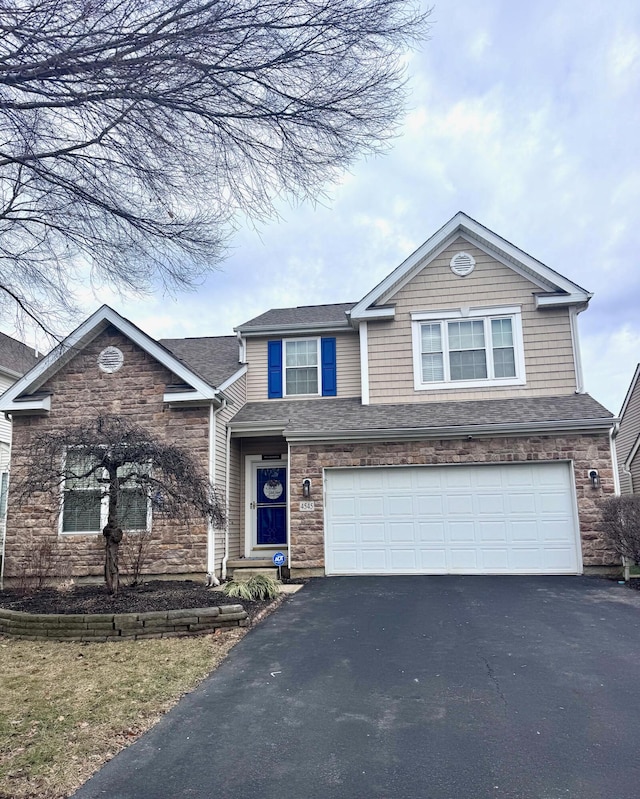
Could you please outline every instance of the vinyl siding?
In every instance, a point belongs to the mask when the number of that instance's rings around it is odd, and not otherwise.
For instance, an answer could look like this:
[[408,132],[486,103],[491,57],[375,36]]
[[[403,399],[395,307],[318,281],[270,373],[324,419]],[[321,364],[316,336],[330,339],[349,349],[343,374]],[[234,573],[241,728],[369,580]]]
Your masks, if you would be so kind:
[[[245,404],[246,386],[246,376],[245,374],[225,390],[225,394],[233,401],[216,415],[215,460],[215,470],[214,483],[223,496],[225,496],[227,480],[226,450],[227,432],[227,425],[229,421],[240,409]],[[227,509],[227,522],[229,530],[229,549],[231,556],[235,555],[239,545],[240,538],[238,448],[232,441],[229,462],[229,503]],[[224,555],[225,537],[225,527],[216,529],[215,536],[215,568],[218,573]]]
[[[359,336],[355,331],[337,334],[327,333],[326,336],[336,336],[337,382],[337,397],[355,397],[361,395],[360,365]],[[268,399],[267,384],[267,341],[278,337],[271,336],[266,338],[254,339],[247,339],[247,351],[246,355],[248,364],[247,385],[247,402],[262,401]],[[294,338],[307,338],[301,335]]]
[[[11,443],[11,422],[6,419],[3,413],[0,413],[0,442]],[[13,384],[14,380],[0,373],[0,394],[4,393],[9,387]]]
[[621,493],[626,494],[640,491],[640,457],[636,457],[632,465],[633,485],[632,487],[630,475],[623,470],[623,466],[640,432],[640,379],[638,379],[631,394],[620,423],[619,431],[616,440],[616,450],[620,480]]
[[[459,239],[445,250],[388,301],[396,307],[396,319],[388,322],[370,322],[368,326],[370,403],[422,402],[426,401],[504,398],[522,396],[549,396],[575,393],[576,386],[569,313],[567,308],[536,310],[533,293],[542,291],[539,287],[463,239]],[[526,377],[526,385],[497,387],[416,391],[414,387],[411,312],[446,310],[467,307],[521,305]],[[474,272],[461,279],[451,272],[449,264],[453,255],[462,250],[471,253],[476,261]]]

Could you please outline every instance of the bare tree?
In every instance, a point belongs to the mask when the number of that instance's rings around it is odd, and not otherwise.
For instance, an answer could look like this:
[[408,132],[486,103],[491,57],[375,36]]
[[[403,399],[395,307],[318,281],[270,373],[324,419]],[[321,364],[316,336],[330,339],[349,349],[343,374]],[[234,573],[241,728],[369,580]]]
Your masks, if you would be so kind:
[[640,564],[640,494],[610,497],[602,503],[602,529],[604,538],[618,554],[634,563]]
[[88,272],[92,280],[135,291],[190,286],[222,258],[226,239],[243,215],[260,221],[273,213],[275,197],[313,198],[361,153],[376,150],[392,134],[404,101],[402,55],[406,46],[426,32],[426,14],[420,14],[416,0],[40,0],[11,0],[2,4],[0,24],[0,296],[45,327],[74,308],[72,286]]
[[166,516],[187,523],[193,519],[207,519],[216,524],[223,523],[225,516],[223,502],[190,453],[173,443],[165,443],[145,429],[125,419],[100,414],[92,421],[63,431],[35,434],[27,450],[29,465],[28,474],[11,487],[19,502],[35,496],[49,495],[62,496],[64,518],[72,519],[74,514],[100,518],[100,508],[103,502],[108,505],[106,523],[102,531],[105,539],[105,582],[110,593],[117,593],[119,581],[118,553],[127,519],[142,514],[145,529],[149,507],[153,517]]

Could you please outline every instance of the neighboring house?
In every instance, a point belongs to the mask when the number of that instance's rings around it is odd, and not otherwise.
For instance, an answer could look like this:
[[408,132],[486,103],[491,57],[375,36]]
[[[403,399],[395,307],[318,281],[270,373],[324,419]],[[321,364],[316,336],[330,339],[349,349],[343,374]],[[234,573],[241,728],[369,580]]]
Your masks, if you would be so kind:
[[[35,365],[37,361],[37,356],[34,349],[7,335],[0,332],[0,395],[4,392],[19,378]],[[0,552],[4,534],[6,503],[6,497],[9,475],[11,440],[11,422],[0,412]]]
[[640,364],[638,364],[625,398],[619,416],[619,425],[615,435],[615,446],[621,494],[640,493]]
[[[109,308],[102,307],[7,393],[0,407],[14,416],[15,471],[29,470],[26,445],[33,431],[60,429],[103,410],[132,417],[158,434],[187,445],[227,497],[228,522],[223,530],[152,519],[153,547],[147,571],[156,574],[222,573],[239,558],[260,558],[283,550],[294,574],[577,573],[619,562],[599,538],[599,501],[614,492],[610,434],[616,419],[583,391],[576,316],[588,306],[591,294],[460,212],[359,302],[272,310],[237,327],[235,337],[154,340]],[[54,542],[73,575],[100,574],[100,512],[87,530],[65,506],[54,523],[41,502],[18,506],[10,497],[5,575],[18,574],[24,554],[45,537]]]

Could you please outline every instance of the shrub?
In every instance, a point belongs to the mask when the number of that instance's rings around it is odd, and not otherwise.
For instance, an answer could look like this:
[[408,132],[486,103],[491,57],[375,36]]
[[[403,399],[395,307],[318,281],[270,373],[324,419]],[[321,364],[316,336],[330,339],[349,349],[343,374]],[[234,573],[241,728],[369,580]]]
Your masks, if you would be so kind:
[[626,495],[617,497],[611,497],[602,503],[602,530],[604,538],[618,554],[635,563],[640,563],[640,495]]
[[222,590],[228,597],[235,597],[247,600],[263,600],[275,598],[279,592],[279,581],[268,575],[257,574],[245,581],[239,580],[238,581],[232,580],[224,584]]

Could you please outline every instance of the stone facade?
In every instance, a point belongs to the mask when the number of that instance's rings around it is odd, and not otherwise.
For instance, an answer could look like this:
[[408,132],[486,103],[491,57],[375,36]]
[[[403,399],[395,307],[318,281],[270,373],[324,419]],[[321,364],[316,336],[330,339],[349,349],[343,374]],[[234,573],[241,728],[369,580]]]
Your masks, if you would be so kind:
[[[40,389],[51,392],[51,412],[45,416],[16,416],[14,420],[14,441],[11,484],[17,484],[30,467],[27,452],[32,435],[48,431],[63,431],[70,426],[90,421],[100,413],[128,417],[162,440],[178,443],[190,451],[204,472],[208,473],[209,408],[171,409],[162,401],[166,386],[179,381],[163,366],[114,328],[107,328],[74,357]],[[102,535],[59,534],[60,497],[51,495],[35,495],[26,503],[20,504],[14,492],[9,492],[4,576],[9,580],[22,578],[33,563],[33,554],[43,550],[43,545],[50,545],[54,577],[99,576],[103,574],[104,552]],[[207,554],[207,524],[205,520],[188,525],[157,517],[153,522],[148,556],[143,571],[148,574],[180,575],[206,572]],[[124,353],[124,365],[112,375],[101,371],[97,364],[98,354],[109,345],[117,347]]]
[[[331,467],[394,466],[430,464],[476,464],[566,460],[573,461],[584,567],[597,567],[619,565],[619,558],[605,547],[599,532],[600,517],[599,502],[605,497],[614,494],[613,470],[608,435],[588,435],[570,434],[557,436],[501,437],[466,440],[436,440],[389,442],[292,445],[290,454],[291,520],[290,524],[291,546],[291,568],[298,572],[321,573],[324,569],[324,514],[322,501],[318,501],[323,495],[323,469]],[[299,511],[303,478],[311,478],[315,500],[314,512]],[[593,490],[587,472],[593,468],[598,469],[602,487]]]

